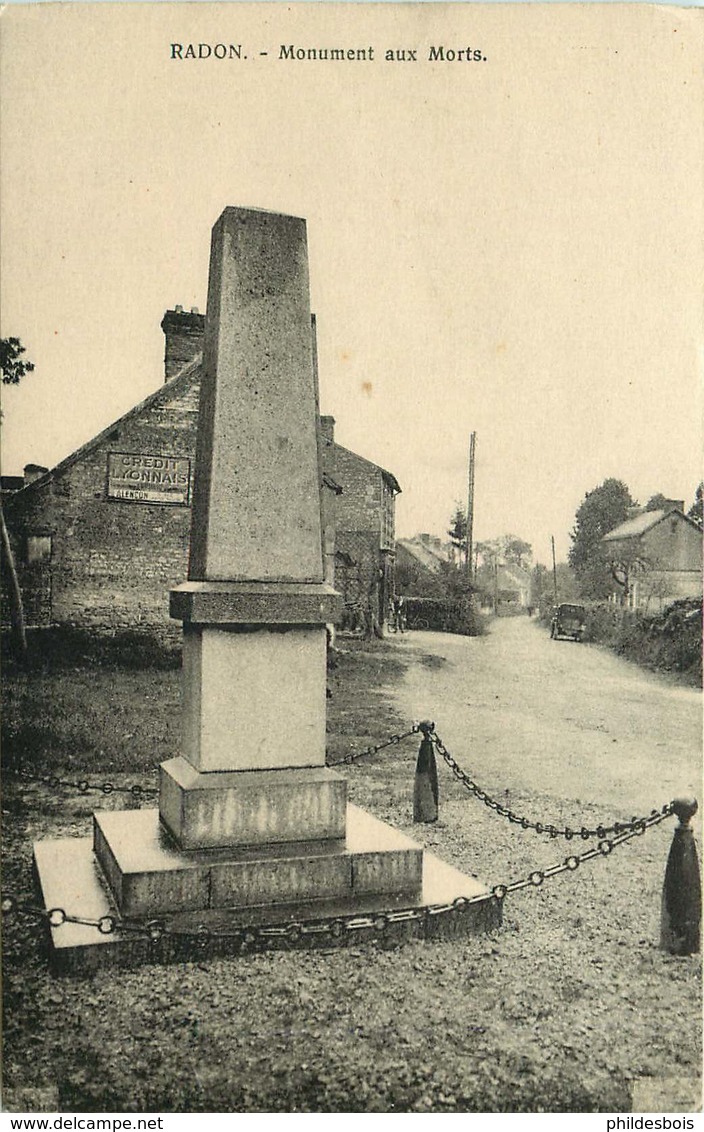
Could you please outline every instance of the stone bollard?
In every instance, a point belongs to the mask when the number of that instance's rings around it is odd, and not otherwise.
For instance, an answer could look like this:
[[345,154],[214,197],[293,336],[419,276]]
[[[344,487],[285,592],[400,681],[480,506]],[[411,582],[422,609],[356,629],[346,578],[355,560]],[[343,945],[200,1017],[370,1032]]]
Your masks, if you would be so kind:
[[699,865],[695,840],[689,822],[698,809],[697,799],[676,799],[671,806],[680,823],[675,830],[666,868],[663,890],[660,947],[676,955],[688,955],[698,953],[700,949],[701,903],[701,886]]
[[415,823],[430,823],[438,820],[438,778],[433,744],[430,735],[435,726],[432,722],[426,721],[419,724],[419,728],[423,735],[419,750],[415,772],[414,791],[413,819]]

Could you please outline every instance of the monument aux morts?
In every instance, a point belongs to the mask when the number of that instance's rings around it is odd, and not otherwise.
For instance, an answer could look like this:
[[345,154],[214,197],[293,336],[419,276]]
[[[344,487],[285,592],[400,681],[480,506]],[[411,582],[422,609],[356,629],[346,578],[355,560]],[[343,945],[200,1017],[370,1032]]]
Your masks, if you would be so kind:
[[158,957],[150,943],[156,918],[168,934],[183,928],[215,933],[224,926],[282,924],[329,919],[362,912],[420,908],[459,897],[475,899],[461,921],[468,931],[497,924],[501,907],[477,881],[438,861],[406,836],[347,803],[345,779],[325,765],[326,623],[334,620],[340,598],[324,580],[320,513],[317,393],[311,341],[306,227],[303,219],[250,209],[227,208],[213,228],[188,580],[171,592],[171,614],[183,623],[182,749],[160,767],[159,808],[95,813],[93,837],[36,842],[35,867],[45,909],[60,908],[88,924],[52,917],[51,952],[56,968],[70,970]]

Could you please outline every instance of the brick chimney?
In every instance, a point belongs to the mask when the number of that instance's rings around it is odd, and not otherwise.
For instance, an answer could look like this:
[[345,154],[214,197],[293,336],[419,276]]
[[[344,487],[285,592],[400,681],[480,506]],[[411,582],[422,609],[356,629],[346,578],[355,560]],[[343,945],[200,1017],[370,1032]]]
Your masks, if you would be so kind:
[[185,312],[182,306],[177,306],[172,310],[167,310],[160,324],[165,336],[165,382],[169,380],[202,351],[205,325],[205,316],[199,313],[198,308],[194,307],[189,312]]
[[334,441],[335,418],[331,416],[320,416],[320,431],[323,438],[326,442],[333,443]]
[[24,486],[26,486],[41,478],[48,470],[48,468],[43,466],[32,463],[30,463],[24,466]]

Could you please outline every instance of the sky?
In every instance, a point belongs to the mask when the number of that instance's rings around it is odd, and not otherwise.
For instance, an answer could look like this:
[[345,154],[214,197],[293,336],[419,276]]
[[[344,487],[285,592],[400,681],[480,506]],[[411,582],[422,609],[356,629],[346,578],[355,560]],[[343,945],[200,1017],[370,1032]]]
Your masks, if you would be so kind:
[[[397,534],[446,533],[455,505],[466,501],[469,436],[476,431],[475,536],[479,541],[511,532],[532,543],[536,560],[549,562],[551,535],[564,559],[576,510],[586,494],[610,475],[624,480],[641,504],[657,491],[690,504],[701,473],[702,247],[701,22],[694,11],[633,5],[296,4],[12,5],[3,14],[0,216],[0,329],[21,338],[37,368],[18,388],[3,387],[2,471],[16,475],[28,461],[51,467],[159,386],[163,378],[162,313],[178,304],[205,310],[210,230],[226,205],[258,206],[307,218],[312,308],[317,316],[322,412],[335,416],[338,441],[390,470],[398,478]],[[374,48],[374,59],[337,62],[280,60],[280,46]],[[172,60],[171,43],[242,44],[241,59]],[[429,49],[479,50],[480,60],[430,61]],[[385,49],[417,51],[417,61],[386,62]]]

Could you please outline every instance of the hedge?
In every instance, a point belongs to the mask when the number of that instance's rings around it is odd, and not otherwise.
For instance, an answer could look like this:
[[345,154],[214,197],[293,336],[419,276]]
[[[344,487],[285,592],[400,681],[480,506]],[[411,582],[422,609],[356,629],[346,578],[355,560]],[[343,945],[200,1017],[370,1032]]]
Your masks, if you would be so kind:
[[412,628],[419,620],[427,623],[428,629],[472,636],[482,635],[485,631],[484,620],[470,599],[457,600],[414,597],[404,597],[407,627]]

